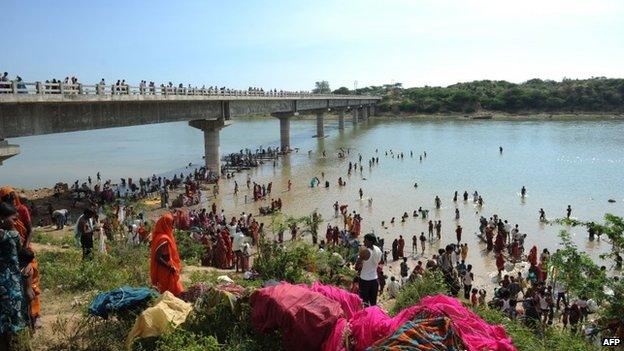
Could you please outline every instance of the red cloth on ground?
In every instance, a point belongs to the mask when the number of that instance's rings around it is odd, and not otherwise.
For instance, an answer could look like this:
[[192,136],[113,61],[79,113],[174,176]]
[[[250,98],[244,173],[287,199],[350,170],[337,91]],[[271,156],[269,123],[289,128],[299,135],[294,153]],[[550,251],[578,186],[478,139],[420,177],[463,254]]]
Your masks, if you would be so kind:
[[280,329],[282,333],[283,347],[287,350],[317,350],[321,349],[323,342],[328,339],[333,332],[337,321],[343,314],[339,303],[331,300],[321,294],[304,287],[285,283],[257,290],[249,297],[252,308],[251,322],[255,329],[262,333],[275,329]]

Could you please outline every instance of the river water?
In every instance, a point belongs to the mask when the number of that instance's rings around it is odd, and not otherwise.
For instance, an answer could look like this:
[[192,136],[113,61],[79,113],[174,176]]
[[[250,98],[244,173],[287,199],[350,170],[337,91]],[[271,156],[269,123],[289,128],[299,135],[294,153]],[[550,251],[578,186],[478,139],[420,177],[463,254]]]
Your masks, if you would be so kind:
[[[454,227],[459,223],[464,227],[464,239],[470,246],[468,258],[476,267],[478,284],[488,281],[488,272],[495,270],[494,260],[484,252],[475,235],[480,214],[488,217],[495,213],[527,233],[527,245],[556,249],[560,227],[542,224],[538,220],[538,210],[543,207],[548,218],[563,217],[568,203],[573,207],[573,218],[600,220],[606,212],[624,216],[624,121],[614,119],[583,121],[541,121],[531,120],[511,121],[443,119],[433,120],[399,119],[378,119],[352,126],[349,122],[344,132],[339,132],[336,120],[325,121],[326,139],[315,139],[315,122],[310,120],[292,121],[291,126],[291,145],[300,150],[279,161],[275,168],[271,163],[250,172],[254,181],[261,183],[272,181],[275,190],[273,196],[282,198],[286,213],[298,215],[308,214],[315,209],[334,222],[332,204],[336,201],[349,204],[349,209],[361,212],[364,218],[363,229],[385,237],[388,249],[392,240],[400,234],[406,239],[406,250],[411,251],[411,236],[426,230],[426,222],[414,217],[401,224],[400,216],[421,207],[431,209],[430,219],[442,220],[443,244],[455,241]],[[203,151],[203,134],[184,123],[172,123],[10,139],[12,143],[21,145],[22,154],[6,162],[0,169],[0,183],[23,187],[51,186],[59,180],[68,182],[101,172],[104,179],[126,177],[138,178],[178,169],[191,162],[200,164]],[[237,119],[221,132],[221,153],[279,144],[279,121],[271,118]],[[244,204],[244,193],[233,196],[233,181],[223,181],[219,205],[229,211],[257,211],[257,205]],[[607,242],[589,242],[582,228],[569,228],[577,245],[595,257],[611,248]],[[360,152],[364,161],[364,172],[346,176],[349,159],[338,159],[337,148],[350,148],[350,161],[356,161]],[[466,204],[461,199],[464,190],[479,192],[485,203],[480,213],[470,200]],[[309,188],[310,178],[321,175],[322,171],[330,182],[330,188]],[[374,198],[372,207],[358,197],[359,187],[363,189],[365,198]],[[397,223],[385,229],[381,227],[381,220],[389,222],[391,217],[397,217]],[[379,156],[379,165],[369,169],[367,159]],[[442,209],[434,210],[434,198],[437,194],[442,200]],[[391,149],[394,153],[403,152],[406,157],[398,159],[384,153]],[[518,194],[522,185],[528,189],[528,196],[523,200]],[[348,182],[346,187],[336,187],[339,175]],[[285,192],[288,179],[294,182],[294,191]],[[236,177],[243,190],[246,176],[242,174]],[[460,193],[460,202],[452,203],[454,190]],[[453,215],[457,206],[462,218],[456,222]],[[441,244],[433,243],[428,255]],[[425,151],[428,156],[421,161],[418,156]],[[326,150],[327,157],[322,157],[321,150]]]

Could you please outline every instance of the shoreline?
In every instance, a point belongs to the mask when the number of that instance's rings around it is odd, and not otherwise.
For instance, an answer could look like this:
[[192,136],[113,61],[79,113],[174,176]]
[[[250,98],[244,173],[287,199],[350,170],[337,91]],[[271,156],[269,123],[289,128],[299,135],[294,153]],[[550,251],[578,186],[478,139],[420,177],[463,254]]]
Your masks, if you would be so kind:
[[[431,114],[396,112],[380,112],[378,115],[369,117],[369,119],[384,120],[404,120],[408,119],[421,120],[466,120],[485,121],[489,120],[496,121],[593,121],[616,120],[624,120],[624,113],[606,112],[594,112],[590,113],[586,112],[579,113],[569,112],[555,112],[551,113],[541,112],[531,112],[509,113],[493,111],[482,111],[478,113],[437,113]],[[338,120],[338,115],[331,112],[323,117],[328,120]],[[296,118],[303,120],[314,120],[317,118],[313,115],[301,115]],[[351,114],[345,114],[345,123],[352,119]],[[255,119],[261,116],[246,116],[239,119]]]

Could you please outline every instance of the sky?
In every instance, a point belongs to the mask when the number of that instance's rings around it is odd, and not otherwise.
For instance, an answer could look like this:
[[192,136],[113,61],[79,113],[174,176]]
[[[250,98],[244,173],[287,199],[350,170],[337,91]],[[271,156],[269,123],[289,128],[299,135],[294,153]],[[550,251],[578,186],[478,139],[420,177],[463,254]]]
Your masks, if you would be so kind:
[[112,1],[55,1],[1,0],[0,43],[2,50],[0,69],[29,81],[76,76],[84,83],[95,83],[104,77],[109,83],[122,78],[135,85],[141,80],[239,88],[252,86],[290,90],[311,90],[315,81],[327,80],[332,88],[377,85],[400,82],[405,86],[444,86],[458,82],[486,79],[520,82],[533,78],[554,79],[600,76],[623,78],[624,72],[624,0],[508,0],[317,0],[313,1],[279,0],[162,1],[158,0]]

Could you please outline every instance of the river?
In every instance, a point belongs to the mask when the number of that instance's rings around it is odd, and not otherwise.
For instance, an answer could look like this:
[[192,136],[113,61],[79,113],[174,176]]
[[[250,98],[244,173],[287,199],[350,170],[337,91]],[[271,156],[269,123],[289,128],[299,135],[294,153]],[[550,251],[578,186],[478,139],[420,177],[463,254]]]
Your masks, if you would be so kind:
[[[421,207],[431,209],[430,218],[443,221],[443,243],[454,242],[455,206],[460,210],[465,240],[471,248],[468,261],[479,260],[477,282],[488,280],[487,274],[495,269],[493,259],[476,259],[485,255],[475,235],[479,215],[490,216],[495,213],[515,224],[528,234],[527,245],[556,249],[560,227],[542,224],[538,220],[538,210],[543,207],[548,218],[563,217],[568,203],[573,207],[572,217],[600,220],[606,212],[624,216],[624,121],[615,119],[563,121],[521,120],[513,121],[441,119],[376,119],[353,126],[347,121],[345,130],[340,133],[336,119],[325,122],[326,139],[315,139],[315,122],[311,120],[292,121],[291,126],[291,145],[300,150],[281,160],[275,168],[270,164],[251,171],[254,181],[261,183],[273,181],[276,196],[282,198],[287,213],[301,215],[316,209],[327,219],[333,217],[332,202],[349,203],[349,209],[361,212],[364,219],[363,229],[385,237],[387,245],[400,234],[406,238],[406,250],[410,252],[412,235],[426,230],[426,221],[411,218],[401,225],[400,216]],[[101,172],[104,179],[126,177],[138,178],[179,169],[190,162],[200,163],[203,152],[203,134],[184,123],[172,123],[10,139],[11,143],[20,144],[22,153],[0,166],[0,183],[29,188],[49,186],[60,180],[68,182]],[[279,121],[271,118],[237,119],[221,132],[221,153],[259,147],[279,145]],[[257,206],[245,204],[241,195],[233,197],[231,181],[223,181],[220,205],[228,210],[257,212]],[[583,228],[570,228],[575,243],[595,257],[610,248],[609,244],[599,241],[589,242]],[[351,149],[350,159],[355,162],[360,152],[365,162],[363,174],[346,175],[349,160],[339,159],[335,151],[340,147]],[[452,203],[454,190],[460,193],[478,191],[485,203],[480,214],[471,201]],[[308,187],[313,175],[321,178],[321,171],[330,181],[330,189]],[[358,189],[363,188],[365,198],[374,198],[372,207],[358,199]],[[442,200],[442,210],[433,210],[433,199],[437,194]],[[394,215],[398,223],[383,230],[380,224],[383,219],[388,223]],[[379,156],[379,165],[369,169],[367,159]],[[403,151],[405,158],[398,159],[384,153],[391,148],[395,154]],[[339,175],[347,180],[347,186],[339,189],[336,185]],[[528,189],[528,196],[523,200],[518,194],[522,185]],[[292,179],[295,189],[291,192],[285,192],[288,179]],[[237,179],[243,189],[246,175],[239,175]],[[421,161],[418,156],[425,151],[428,156]],[[322,157],[321,150],[326,150],[327,157]],[[505,149],[499,154],[499,145]]]

